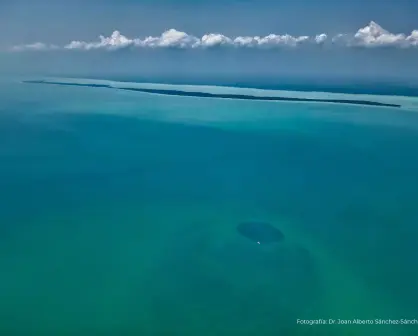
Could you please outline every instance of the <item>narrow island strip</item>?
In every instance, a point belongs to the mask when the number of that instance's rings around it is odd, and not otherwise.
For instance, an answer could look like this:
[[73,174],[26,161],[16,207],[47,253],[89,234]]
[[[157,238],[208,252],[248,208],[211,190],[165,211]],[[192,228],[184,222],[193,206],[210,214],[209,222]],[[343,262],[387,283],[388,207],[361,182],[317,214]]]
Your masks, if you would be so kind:
[[208,98],[231,99],[247,100],[270,101],[308,102],[332,103],[362,105],[372,106],[389,107],[400,108],[401,104],[394,104],[363,100],[341,99],[329,99],[301,98],[291,97],[269,96],[259,96],[239,94],[232,94],[212,93],[192,91],[186,91],[171,89],[161,89],[139,88],[132,88],[126,87],[122,88],[116,87],[106,84],[73,83],[52,81],[38,80],[28,80],[22,82],[30,84],[46,84],[66,86],[74,86],[98,88],[103,88],[147,93],[174,96],[195,97]]

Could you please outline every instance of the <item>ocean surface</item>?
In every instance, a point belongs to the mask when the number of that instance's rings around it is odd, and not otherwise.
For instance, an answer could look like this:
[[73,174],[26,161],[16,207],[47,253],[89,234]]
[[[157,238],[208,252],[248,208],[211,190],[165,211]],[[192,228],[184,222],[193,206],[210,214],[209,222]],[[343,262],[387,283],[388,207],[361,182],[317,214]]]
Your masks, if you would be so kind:
[[[91,86],[28,84],[16,79],[1,79],[0,84],[0,336],[165,335],[217,335],[414,336],[418,331],[418,97],[316,92],[299,92],[222,87],[110,82],[113,88],[93,87],[107,81],[72,79],[72,83],[87,84]],[[397,108],[336,103],[269,101],[178,96],[117,89],[121,87],[195,92],[322,99],[370,100],[401,106]],[[240,234],[236,226],[247,221],[267,222],[284,234],[284,241],[258,244]]]

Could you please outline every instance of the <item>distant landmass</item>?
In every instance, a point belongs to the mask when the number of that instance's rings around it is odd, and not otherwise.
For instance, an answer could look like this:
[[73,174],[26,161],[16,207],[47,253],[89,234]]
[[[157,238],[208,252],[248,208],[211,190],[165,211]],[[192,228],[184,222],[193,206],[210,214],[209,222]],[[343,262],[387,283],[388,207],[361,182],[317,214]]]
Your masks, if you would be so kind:
[[75,86],[99,88],[104,88],[129,91],[134,91],[138,92],[174,96],[198,97],[209,98],[232,99],[267,101],[279,101],[302,102],[311,102],[334,103],[346,104],[363,105],[400,108],[401,104],[394,104],[363,100],[341,99],[326,99],[304,98],[289,97],[269,96],[259,96],[239,94],[232,94],[212,93],[193,91],[186,91],[171,89],[161,89],[139,88],[124,88],[116,87],[106,84],[69,83],[64,82],[40,80],[28,80],[22,82],[32,84],[46,84],[68,86]]

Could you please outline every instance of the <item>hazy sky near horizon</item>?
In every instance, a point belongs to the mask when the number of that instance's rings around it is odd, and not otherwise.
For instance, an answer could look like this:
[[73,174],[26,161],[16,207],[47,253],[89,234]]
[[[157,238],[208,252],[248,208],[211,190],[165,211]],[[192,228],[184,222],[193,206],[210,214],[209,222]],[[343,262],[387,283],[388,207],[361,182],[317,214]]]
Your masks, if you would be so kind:
[[[56,45],[65,45],[73,41],[97,41],[99,35],[110,36],[116,29],[129,38],[157,36],[171,28],[199,37],[209,33],[223,34],[230,37],[243,36],[265,36],[271,34],[288,34],[295,36],[325,34],[332,36],[339,34],[354,33],[374,21],[393,34],[409,34],[418,27],[418,0],[355,0],[347,1],[325,0],[218,0],[204,1],[180,0],[176,1],[162,0],[143,1],[137,0],[0,0],[0,49],[4,50],[16,45],[24,45],[39,42]],[[418,47],[410,49],[387,50],[383,48],[376,50],[312,50],[304,49],[288,51],[278,50],[272,51],[230,50],[184,51],[162,50],[147,52],[126,50],[110,51],[104,50],[74,54],[53,52],[12,54],[3,51],[0,56],[0,72],[9,71],[57,73],[81,72],[139,74],[146,72],[149,76],[153,73],[181,74],[187,72],[197,75],[207,73],[229,74],[298,75],[338,74],[344,76],[382,76],[418,79]]]

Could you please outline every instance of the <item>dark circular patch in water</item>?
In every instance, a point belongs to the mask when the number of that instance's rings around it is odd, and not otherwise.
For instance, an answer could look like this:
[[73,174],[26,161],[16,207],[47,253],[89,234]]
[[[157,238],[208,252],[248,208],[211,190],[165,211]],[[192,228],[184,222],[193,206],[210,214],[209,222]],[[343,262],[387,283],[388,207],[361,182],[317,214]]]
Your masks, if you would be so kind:
[[262,222],[248,221],[250,222],[245,222],[241,223],[237,226],[237,230],[240,234],[256,243],[261,244],[279,242],[284,240],[284,234],[280,230],[268,223]]

